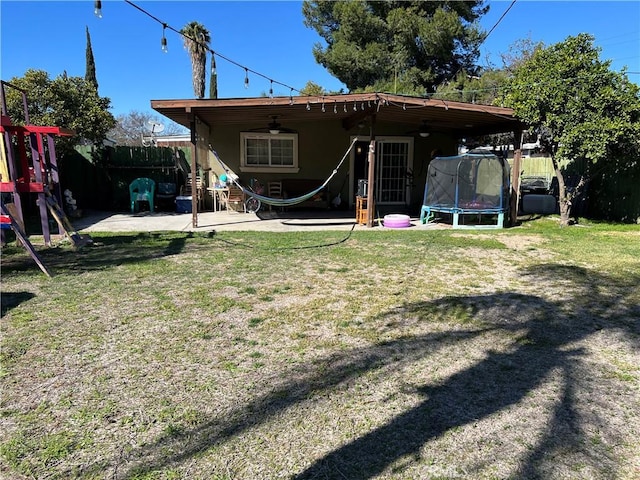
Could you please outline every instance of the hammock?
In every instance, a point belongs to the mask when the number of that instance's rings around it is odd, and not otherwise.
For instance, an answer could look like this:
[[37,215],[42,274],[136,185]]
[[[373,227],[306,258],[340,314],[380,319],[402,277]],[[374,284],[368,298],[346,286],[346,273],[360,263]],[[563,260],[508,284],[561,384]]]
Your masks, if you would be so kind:
[[250,189],[243,187],[229,172],[225,165],[220,159],[216,151],[209,147],[212,153],[233,183],[247,195],[256,199],[265,204],[280,207],[292,206],[303,202],[311,198],[316,195],[327,186],[330,181],[337,173],[339,169],[349,154],[358,139],[354,139],[342,158],[336,167],[322,185],[312,191],[300,196],[286,199],[268,197],[263,195],[258,194]]

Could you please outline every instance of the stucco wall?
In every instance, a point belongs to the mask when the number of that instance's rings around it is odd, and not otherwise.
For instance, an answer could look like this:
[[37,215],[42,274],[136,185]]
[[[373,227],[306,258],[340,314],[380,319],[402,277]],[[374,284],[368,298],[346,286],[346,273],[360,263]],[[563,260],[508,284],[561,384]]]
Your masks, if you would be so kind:
[[[241,181],[247,181],[252,177],[257,177],[262,183],[289,178],[316,179],[322,181],[329,177],[347,150],[353,137],[357,136],[362,139],[368,141],[370,133],[368,124],[361,128],[355,127],[348,131],[344,129],[340,121],[288,123],[285,118],[278,120],[283,127],[295,130],[298,134],[298,153],[299,173],[243,173],[240,169],[240,133],[265,126],[263,125],[228,125],[212,126],[210,137],[211,143],[221,159],[235,172],[240,176]],[[419,208],[422,203],[422,199],[427,168],[434,150],[439,150],[440,155],[456,155],[456,139],[433,132],[427,139],[414,134],[417,126],[379,123],[375,125],[376,136],[413,137],[413,174],[411,193],[411,205],[413,209]],[[347,179],[351,160],[347,158],[328,186],[331,198],[335,197],[339,191],[343,200],[349,200],[349,187],[351,182]]]

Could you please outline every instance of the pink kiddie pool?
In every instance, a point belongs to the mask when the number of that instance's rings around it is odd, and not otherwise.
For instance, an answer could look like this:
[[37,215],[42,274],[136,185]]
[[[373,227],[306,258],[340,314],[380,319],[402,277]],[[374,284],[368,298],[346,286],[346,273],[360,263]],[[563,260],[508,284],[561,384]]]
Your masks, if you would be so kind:
[[400,214],[389,214],[384,216],[383,226],[389,228],[405,228],[411,226],[410,218],[408,215]]

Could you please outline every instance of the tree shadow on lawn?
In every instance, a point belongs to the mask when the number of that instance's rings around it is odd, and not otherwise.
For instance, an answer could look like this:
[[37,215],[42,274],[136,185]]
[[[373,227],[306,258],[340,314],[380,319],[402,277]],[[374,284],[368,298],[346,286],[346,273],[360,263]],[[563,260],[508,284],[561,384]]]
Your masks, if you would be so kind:
[[18,292],[3,292],[0,296],[0,317],[4,317],[8,312],[22,303],[28,301],[36,296],[31,292],[23,291]]
[[[577,267],[544,265],[525,271],[525,275],[544,288],[561,286],[567,300],[550,301],[537,296],[505,293],[482,296],[452,297],[409,305],[383,314],[380,318],[401,316],[427,322],[440,311],[463,308],[471,313],[476,328],[428,334],[379,343],[367,348],[356,349],[326,358],[324,364],[309,367],[308,372],[275,391],[268,392],[224,418],[217,418],[176,436],[159,438],[156,442],[132,451],[125,459],[113,459],[111,463],[117,470],[117,478],[126,478],[180,464],[203,452],[268,420],[279,413],[324,391],[347,385],[361,375],[384,368],[399,368],[432,355],[435,350],[453,346],[491,331],[503,331],[515,337],[512,347],[508,352],[489,351],[481,361],[437,384],[426,384],[419,388],[425,399],[416,406],[398,415],[385,424],[326,454],[301,472],[290,472],[295,479],[329,478],[370,479],[380,474],[401,458],[418,458],[426,443],[456,428],[487,418],[516,405],[547,380],[552,372],[560,372],[562,385],[552,413],[541,439],[521,462],[515,478],[533,478],[548,477],[547,469],[554,456],[566,452],[579,452],[589,466],[615,477],[618,461],[605,448],[588,444],[574,394],[584,380],[581,358],[584,352],[572,344],[604,329],[616,330],[635,345],[640,335],[640,308],[629,299],[629,292],[639,284],[640,278],[634,277],[623,282]],[[103,469],[103,465],[93,465],[93,471]],[[598,420],[607,426],[607,418]],[[289,378],[296,378],[295,371]]]
[[[167,256],[179,254],[184,250],[187,240],[199,235],[192,232],[156,232],[125,235],[113,235],[95,236],[93,244],[77,250],[67,247],[39,248],[38,253],[45,265],[51,270],[54,275],[70,271],[83,271],[102,270],[126,264],[133,264]],[[2,269],[5,274],[13,272],[32,272],[37,275],[41,273],[34,261],[29,257],[28,253],[19,247],[12,247],[21,249],[17,252],[12,250],[10,255],[3,255]]]

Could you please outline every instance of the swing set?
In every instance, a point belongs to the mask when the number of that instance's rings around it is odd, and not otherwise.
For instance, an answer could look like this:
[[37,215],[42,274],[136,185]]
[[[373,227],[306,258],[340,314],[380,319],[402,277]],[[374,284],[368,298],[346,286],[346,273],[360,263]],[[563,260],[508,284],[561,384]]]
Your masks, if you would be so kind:
[[[52,126],[38,126],[30,124],[26,92],[8,82],[0,81],[1,116],[0,129],[0,193],[2,197],[1,222],[2,231],[11,229],[46,275],[51,276],[26,236],[23,208],[25,197],[35,195],[45,245],[52,246],[49,213],[56,222],[60,232],[64,232],[76,248],[91,243],[91,238],[86,235],[80,235],[74,230],[62,207],[62,199],[54,137],[72,136],[74,132],[65,128]],[[21,93],[24,117],[24,125],[15,125],[8,113],[5,87],[10,87]]]

